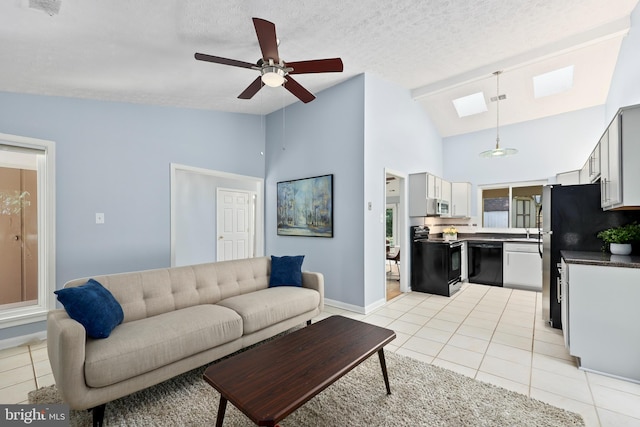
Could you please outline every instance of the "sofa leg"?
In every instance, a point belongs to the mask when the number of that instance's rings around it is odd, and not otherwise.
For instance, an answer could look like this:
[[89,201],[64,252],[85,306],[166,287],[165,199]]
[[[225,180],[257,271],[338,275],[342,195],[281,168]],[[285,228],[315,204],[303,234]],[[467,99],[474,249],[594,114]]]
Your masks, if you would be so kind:
[[93,412],[93,427],[102,427],[103,425],[104,416],[106,404],[103,404],[90,409],[88,410]]
[[310,320],[309,319],[306,323],[307,326],[311,325],[312,321]]

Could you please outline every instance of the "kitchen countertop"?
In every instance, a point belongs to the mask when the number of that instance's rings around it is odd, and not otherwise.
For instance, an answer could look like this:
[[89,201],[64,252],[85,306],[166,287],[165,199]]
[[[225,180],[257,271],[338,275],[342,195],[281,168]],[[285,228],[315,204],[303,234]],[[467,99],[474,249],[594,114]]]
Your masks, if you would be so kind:
[[533,237],[528,238],[524,237],[507,237],[485,236],[479,235],[468,234],[460,236],[459,234],[458,239],[445,241],[443,237],[434,237],[430,236],[428,240],[436,243],[449,242],[477,241],[498,242],[503,242],[510,243],[508,242],[519,243],[529,243],[538,244],[538,239],[537,234]]
[[636,255],[613,255],[609,253],[602,252],[570,251],[561,251],[561,255],[567,264],[577,264],[603,266],[614,267],[640,268],[640,256]]

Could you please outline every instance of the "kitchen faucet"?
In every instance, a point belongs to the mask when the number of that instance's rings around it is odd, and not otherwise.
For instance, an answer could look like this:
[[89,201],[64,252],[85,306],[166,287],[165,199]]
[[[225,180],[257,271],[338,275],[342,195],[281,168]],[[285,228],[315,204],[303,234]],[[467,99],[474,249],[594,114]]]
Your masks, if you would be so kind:
[[530,237],[530,233],[529,228],[527,228],[525,227],[526,234],[526,238],[529,239]]

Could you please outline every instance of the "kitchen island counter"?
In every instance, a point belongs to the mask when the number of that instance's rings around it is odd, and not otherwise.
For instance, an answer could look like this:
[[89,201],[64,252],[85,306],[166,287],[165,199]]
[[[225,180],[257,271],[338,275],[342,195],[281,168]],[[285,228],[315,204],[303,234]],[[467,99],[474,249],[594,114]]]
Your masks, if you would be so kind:
[[561,251],[561,257],[569,264],[576,264],[600,266],[634,268],[640,268],[640,256],[636,255],[614,255],[600,251],[596,252],[592,251]]

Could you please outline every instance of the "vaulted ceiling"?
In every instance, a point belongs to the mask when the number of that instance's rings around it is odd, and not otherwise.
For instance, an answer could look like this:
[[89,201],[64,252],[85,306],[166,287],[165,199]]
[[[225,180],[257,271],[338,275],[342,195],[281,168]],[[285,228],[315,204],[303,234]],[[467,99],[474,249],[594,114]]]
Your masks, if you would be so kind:
[[[361,73],[372,73],[409,90],[413,98],[426,110],[443,137],[492,127],[496,125],[495,105],[488,99],[496,94],[494,71],[501,70],[500,92],[508,96],[501,104],[501,125],[604,104],[621,43],[630,26],[629,15],[639,0],[488,0],[388,1],[284,0],[268,2],[261,0],[228,1],[216,0],[7,0],[0,3],[0,91],[52,95],[258,114],[266,114],[298,100],[282,88],[264,87],[251,101],[236,98],[258,75],[258,71],[196,61],[193,53],[198,52],[254,63],[261,55],[251,17],[259,17],[276,23],[280,56],[286,61],[341,57],[344,63],[344,73],[297,75],[296,80],[318,96],[320,91]],[[559,94],[534,100],[531,77],[570,65],[574,65],[573,88]],[[460,119],[451,100],[482,91],[489,111]]]

